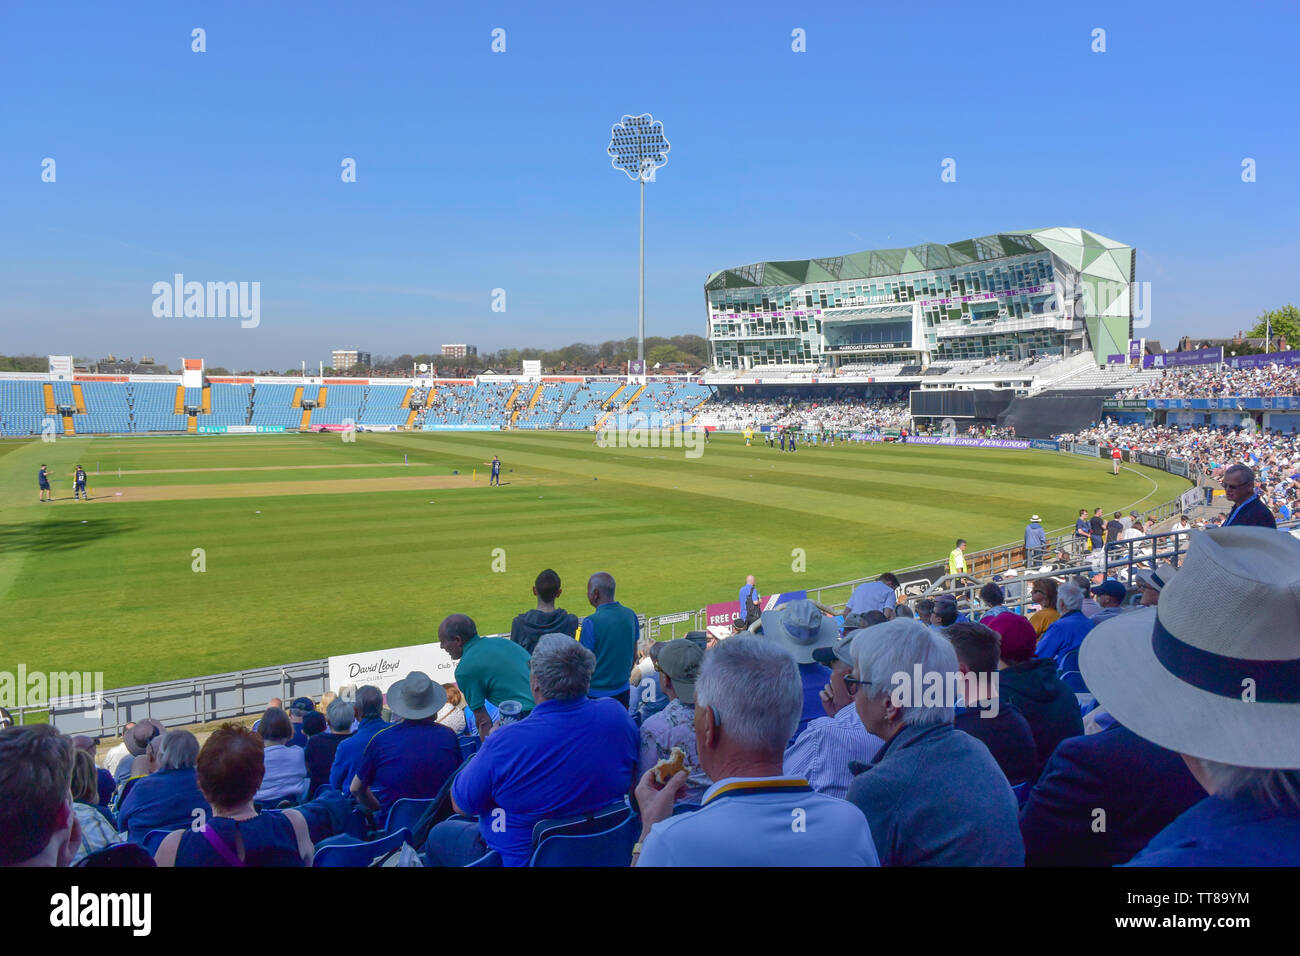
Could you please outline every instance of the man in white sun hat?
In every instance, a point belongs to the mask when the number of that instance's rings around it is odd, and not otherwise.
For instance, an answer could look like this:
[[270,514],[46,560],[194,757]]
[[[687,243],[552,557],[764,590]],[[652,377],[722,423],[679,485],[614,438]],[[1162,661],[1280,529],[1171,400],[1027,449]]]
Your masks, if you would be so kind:
[[832,646],[840,636],[833,618],[829,617],[813,601],[806,599],[796,599],[760,615],[762,634],[767,638],[775,640],[794,656],[798,664],[803,691],[804,701],[796,736],[804,731],[809,722],[824,715],[820,695],[830,676],[828,668],[814,659],[813,652],[818,648]]
[[1119,616],[1092,630],[1079,654],[1081,672],[1102,706],[1137,735],[1178,753],[1210,796],[1179,816],[1129,862],[1144,866],[1300,866],[1300,542],[1263,528],[1237,527],[1191,534],[1190,549],[1176,577],[1163,588],[1156,612]]

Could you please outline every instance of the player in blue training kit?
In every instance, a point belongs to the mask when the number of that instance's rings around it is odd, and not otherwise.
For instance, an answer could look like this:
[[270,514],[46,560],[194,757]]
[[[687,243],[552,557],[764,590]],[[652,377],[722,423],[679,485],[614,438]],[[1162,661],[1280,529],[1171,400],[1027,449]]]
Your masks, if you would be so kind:
[[40,491],[40,501],[52,501],[52,492],[47,473],[47,468],[45,464],[42,464],[39,471],[38,478],[38,483]]
[[74,500],[89,499],[86,487],[86,473],[79,464],[74,473]]
[[489,485],[493,485],[500,486],[500,459],[495,455],[491,463],[491,475]]

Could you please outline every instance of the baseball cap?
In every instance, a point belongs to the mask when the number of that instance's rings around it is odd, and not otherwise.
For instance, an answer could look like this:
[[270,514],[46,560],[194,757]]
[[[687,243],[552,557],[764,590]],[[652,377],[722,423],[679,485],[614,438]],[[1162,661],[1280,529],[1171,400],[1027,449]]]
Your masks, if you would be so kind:
[[293,713],[304,715],[315,711],[315,706],[312,700],[307,697],[299,697],[292,701],[290,709]]
[[656,661],[658,668],[672,680],[674,690],[683,703],[693,705],[695,701],[696,685],[704,655],[704,650],[692,640],[683,638],[666,642],[661,645]]
[[851,647],[855,636],[867,628],[856,628],[846,632],[844,636],[836,640],[831,646],[816,648],[812,654],[814,661],[829,666],[837,660],[852,666]]
[[1124,585],[1113,579],[1108,579],[1092,589],[1094,596],[1106,595],[1118,601],[1122,601],[1127,594],[1127,590]]

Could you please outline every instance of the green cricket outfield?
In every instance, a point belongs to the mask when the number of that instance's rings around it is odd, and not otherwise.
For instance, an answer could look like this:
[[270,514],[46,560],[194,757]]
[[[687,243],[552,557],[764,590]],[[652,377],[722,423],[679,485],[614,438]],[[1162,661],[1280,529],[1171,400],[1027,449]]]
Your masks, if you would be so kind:
[[[102,671],[108,688],[432,641],[446,613],[468,612],[484,634],[506,631],[514,614],[533,606],[532,583],[540,569],[555,568],[565,584],[559,604],[582,615],[587,575],[601,569],[615,574],[620,601],[644,614],[667,613],[734,599],[747,574],[754,573],[763,593],[814,587],[942,558],[960,535],[973,551],[1018,540],[1032,512],[1050,529],[1071,525],[1079,508],[1152,508],[1187,489],[1184,479],[1135,465],[1113,478],[1109,463],[1047,452],[902,445],[803,446],[794,455],[720,434],[694,459],[679,448],[604,448],[587,433],[431,432],[299,435],[92,437],[0,442],[0,670]],[[73,500],[72,472],[79,463],[89,474],[90,502]],[[55,502],[38,502],[37,471],[44,462],[53,481]],[[495,453],[503,462],[501,487],[488,487],[487,466]],[[796,549],[803,549],[803,572],[794,572]]]

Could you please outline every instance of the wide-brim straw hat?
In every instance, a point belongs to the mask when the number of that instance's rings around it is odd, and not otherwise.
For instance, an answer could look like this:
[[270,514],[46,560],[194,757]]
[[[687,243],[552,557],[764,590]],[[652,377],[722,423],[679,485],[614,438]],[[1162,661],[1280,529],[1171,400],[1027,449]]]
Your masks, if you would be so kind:
[[1119,723],[1161,747],[1197,758],[1240,767],[1300,769],[1300,541],[1269,528],[1233,527],[1190,533],[1189,550],[1175,577],[1163,588],[1157,607],[1123,614],[1097,625],[1086,638],[1079,653],[1079,667],[1092,694]]

